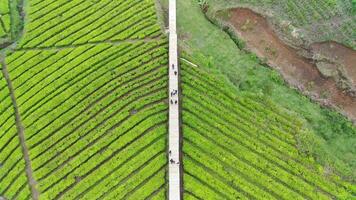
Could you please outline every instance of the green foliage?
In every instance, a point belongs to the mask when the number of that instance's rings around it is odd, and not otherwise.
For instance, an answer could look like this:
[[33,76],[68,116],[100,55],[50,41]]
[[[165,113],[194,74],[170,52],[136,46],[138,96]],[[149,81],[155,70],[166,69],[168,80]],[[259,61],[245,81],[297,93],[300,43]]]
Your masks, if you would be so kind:
[[[309,130],[303,128],[303,121],[297,116],[288,114],[286,110],[253,95],[240,93],[236,95],[233,89],[221,83],[213,75],[206,73],[202,67],[194,67],[182,61],[183,123],[183,151],[185,190],[201,198],[210,199],[302,199],[306,198],[315,199],[328,199],[332,197],[338,199],[352,198],[354,190],[351,185],[340,180],[338,176],[332,173],[325,174],[325,169],[316,163],[306,148],[304,154],[300,154],[300,150],[296,148],[301,135],[306,136],[312,134]],[[320,144],[312,144],[313,148]]]
[[[128,39],[142,39],[148,37],[156,37],[161,35],[161,30],[158,24],[153,0],[136,2],[137,1],[126,1],[122,0],[114,1],[88,1],[78,0],[74,1],[61,0],[50,3],[49,1],[47,6],[40,4],[30,4],[28,10],[32,14],[28,17],[28,21],[25,25],[25,33],[20,42],[20,46],[24,48],[41,47],[75,45],[90,43],[94,43],[102,41],[120,41]],[[68,9],[73,7],[69,13]]]
[[[40,194],[40,199],[86,199],[99,198],[116,199],[159,198],[166,192],[166,170],[167,160],[166,156],[167,110],[167,82],[168,46],[166,38],[160,37],[162,33],[158,24],[153,0],[137,1],[138,0],[99,1],[76,0],[72,1],[62,0],[54,1],[28,0],[24,8],[26,15],[24,32],[17,46],[12,49],[6,49],[4,61],[7,65],[24,131],[36,187]],[[6,116],[0,115],[0,164],[5,167],[0,167],[0,195],[10,199],[30,199],[30,193],[26,176],[22,177],[24,162],[16,133],[16,126],[8,117],[14,117],[13,112],[5,112]],[[11,111],[13,107],[8,93],[3,94],[0,86],[0,112],[3,108],[2,98],[6,96],[5,109]],[[11,1],[12,10],[17,7],[21,12],[21,1]],[[21,18],[11,15],[11,25],[16,20]]]
[[207,0],[198,0],[198,3],[203,11],[206,12],[208,11],[208,5],[206,1]]
[[[54,198],[64,191],[63,198],[68,199],[74,199],[82,195],[97,196],[109,194],[130,195],[122,191],[123,187],[134,186],[140,183],[143,179],[133,179],[117,188],[116,184],[121,180],[105,178],[108,174],[112,177],[131,174],[145,162],[151,162],[150,157],[160,152],[157,158],[152,158],[153,164],[158,158],[159,167],[165,165],[166,161],[164,152],[165,146],[166,116],[167,105],[162,101],[167,98],[166,89],[167,79],[166,75],[167,53],[166,40],[159,40],[152,42],[123,43],[119,45],[108,44],[86,45],[58,50],[18,50],[6,58],[9,68],[25,130],[35,179],[39,181],[39,189],[45,198]],[[145,168],[138,176],[150,176],[156,169]],[[143,156],[136,164],[130,164],[129,158],[135,154]],[[153,145],[157,139],[160,145],[153,150],[149,148],[142,150],[145,146]],[[127,166],[133,166],[111,170],[110,166]],[[95,183],[99,186],[90,191],[86,190]],[[76,177],[81,177],[86,179],[77,184]],[[159,178],[163,176],[165,172],[161,170]],[[114,184],[109,187],[107,183]],[[159,184],[165,179],[160,179]]]
[[23,20],[24,20],[21,15],[21,12],[23,12],[24,0],[13,0],[9,1],[10,12],[11,30],[11,39],[13,40],[17,40],[21,35],[21,33],[23,29]]
[[27,178],[25,172],[25,162],[23,158],[21,148],[19,143],[15,121],[14,108],[10,96],[6,81],[2,73],[0,73],[0,141],[0,194],[5,197],[9,199],[23,199],[31,193],[28,187],[26,187],[27,182]]
[[[322,112],[327,119],[327,120],[331,122],[328,124],[323,124],[323,126],[329,126],[329,128],[324,128],[325,132],[322,133],[324,133],[323,136],[325,140],[331,140],[337,138],[338,134],[339,133],[343,133],[344,136],[355,136],[356,132],[356,128],[352,125],[352,123],[348,121],[341,117],[341,115],[339,114],[326,109],[323,109]],[[326,132],[328,131],[326,130],[332,130],[330,131]]]
[[21,16],[22,9],[23,5],[23,0],[2,0],[0,3],[0,45],[4,45],[5,46],[11,43],[11,41],[14,41],[19,38],[20,35],[23,27],[23,20]]
[[6,0],[2,0],[4,1],[0,1],[0,13],[1,15],[8,14],[10,12],[8,3],[10,2]]
[[[0,38],[6,38],[8,35],[10,31],[10,12],[8,3],[9,2],[4,0],[0,2]],[[1,44],[1,40],[0,42]]]
[[[299,144],[301,149],[310,144],[318,145],[309,148],[316,151],[310,153],[318,162],[339,173],[349,180],[355,180],[354,170],[356,166],[354,148],[351,144],[355,137],[355,130],[349,121],[342,116],[332,111],[322,108],[317,104],[312,102],[306,97],[302,95],[296,90],[289,88],[281,77],[278,72],[270,69],[266,66],[255,55],[240,50],[236,45],[224,31],[210,23],[205,17],[198,6],[193,1],[179,1],[178,14],[179,18],[178,25],[180,33],[190,37],[181,42],[182,48],[193,58],[199,63],[206,68],[206,61],[211,59],[211,64],[209,68],[209,73],[218,77],[221,82],[234,88],[235,93],[247,92],[256,94],[265,101],[271,101],[279,107],[284,107],[305,121],[305,127],[310,130],[309,134],[313,134],[320,142],[315,143],[304,140]],[[225,4],[210,4],[212,5],[223,5]],[[333,137],[323,137],[330,135]],[[330,138],[327,142],[325,138]]]
[[246,44],[244,43],[246,42],[237,37],[235,33],[230,27],[226,26],[222,28],[224,29],[223,30],[227,33],[228,33],[231,38],[241,50],[245,49]]

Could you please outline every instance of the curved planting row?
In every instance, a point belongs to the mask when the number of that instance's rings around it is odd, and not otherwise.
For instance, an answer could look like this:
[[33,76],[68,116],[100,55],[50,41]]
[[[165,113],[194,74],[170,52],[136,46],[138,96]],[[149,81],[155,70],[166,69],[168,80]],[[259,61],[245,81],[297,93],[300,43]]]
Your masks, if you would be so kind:
[[[10,16],[9,1],[0,1],[0,41],[2,37],[3,38],[7,37],[10,32]],[[0,42],[1,44],[1,40]]]
[[131,0],[109,0],[95,1],[79,0],[69,1],[65,0],[51,1],[44,1],[38,2],[31,0],[28,3],[28,21],[25,25],[25,33],[20,43],[20,48],[46,47],[76,45],[80,44],[93,43],[105,41],[119,41],[129,39],[140,39],[148,37],[156,37],[162,34],[157,21],[154,4],[154,1]]
[[25,160],[24,160],[17,132],[15,121],[14,108],[10,96],[6,81],[0,73],[0,195],[8,199],[24,199],[30,197],[30,190],[27,183],[27,179],[25,171]]
[[236,96],[234,91],[220,83],[210,75],[198,67],[195,67],[182,63],[183,121],[183,136],[184,192],[186,199],[318,199],[343,198],[352,196],[352,185],[341,181],[336,175],[324,175],[323,169],[314,162],[312,158],[301,156],[296,147],[295,135],[308,130],[302,129],[302,123],[287,114],[283,110],[261,100],[255,99],[250,95],[243,94]]
[[41,198],[48,199],[58,198],[69,199],[87,198],[114,199],[135,199],[145,197],[158,197],[165,191],[166,183],[165,177],[167,160],[166,161],[167,103],[167,43],[165,39],[157,40],[149,42],[124,42],[120,44],[103,43],[97,44],[91,44],[52,50],[19,50],[7,55],[6,60],[15,92],[20,113],[25,130],[26,143],[28,147],[34,177],[37,183]]
[[[26,11],[24,33],[19,42],[16,50],[7,50],[5,60],[12,84],[30,158],[32,173],[40,199],[139,199],[143,198],[156,199],[165,198],[167,184],[166,177],[167,160],[166,156],[167,110],[167,79],[168,45],[165,38],[160,39],[161,33],[156,17],[154,1],[126,0],[111,0],[93,1],[79,0],[69,1],[65,0],[49,1],[28,0],[25,6]],[[0,197],[4,196],[8,199],[27,199],[31,197],[16,129],[13,107],[4,79],[0,79],[0,112]]]

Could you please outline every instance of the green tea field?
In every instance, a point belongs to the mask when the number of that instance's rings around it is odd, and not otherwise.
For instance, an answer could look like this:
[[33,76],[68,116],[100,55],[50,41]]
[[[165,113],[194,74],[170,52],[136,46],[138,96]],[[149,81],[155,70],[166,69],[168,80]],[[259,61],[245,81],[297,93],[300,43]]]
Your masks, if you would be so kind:
[[353,67],[356,63],[356,2],[352,0],[166,0],[0,0],[0,200],[76,200],[80,199],[135,200],[233,200],[241,199],[277,200],[349,200],[356,199],[356,120],[356,72]]
[[[137,199],[137,197],[159,197],[165,192],[166,156],[167,106],[165,102],[167,97],[167,50],[168,44],[157,22],[154,1],[119,0],[115,1],[41,1],[31,0],[25,2],[24,7],[26,14],[22,37],[16,45],[2,50],[1,102],[0,167],[0,195],[8,199],[85,199],[102,198],[111,199]],[[22,134],[23,140],[18,139]]]
[[4,38],[9,34],[10,30],[10,13],[9,2],[7,1],[1,1],[0,4],[0,38]]
[[355,187],[342,181],[338,176],[332,176],[326,177],[322,167],[315,162],[312,157],[304,156],[298,153],[296,135],[307,134],[297,116],[290,115],[271,102],[266,102],[259,97],[249,94],[234,95],[234,89],[225,86],[199,66],[195,67],[182,62],[183,118],[183,142],[184,182],[184,198],[189,199],[346,199],[351,198]]

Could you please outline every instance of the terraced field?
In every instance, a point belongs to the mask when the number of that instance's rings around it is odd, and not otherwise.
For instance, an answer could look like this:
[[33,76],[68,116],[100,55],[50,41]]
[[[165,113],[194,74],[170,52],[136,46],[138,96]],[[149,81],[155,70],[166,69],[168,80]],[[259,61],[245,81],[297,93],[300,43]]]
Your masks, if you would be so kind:
[[[159,25],[154,0],[26,0],[21,11],[22,0],[0,1],[0,28],[12,42],[0,50],[0,199],[129,199],[167,199],[168,180],[167,173],[169,163],[167,142],[168,130],[168,41]],[[215,69],[196,66],[181,60],[182,108],[183,160],[183,179],[184,199],[348,199],[355,198],[356,187],[319,165],[308,152],[302,152],[298,138],[311,134],[300,117],[259,95],[236,90],[211,73]],[[17,23],[13,7],[20,9],[18,15],[23,15],[24,20]],[[5,15],[12,16],[7,28]],[[23,28],[15,29],[22,23]],[[245,71],[244,77],[251,72]]]
[[161,34],[161,30],[157,23],[157,18],[154,7],[155,5],[153,0],[145,1],[134,0],[126,1],[122,0],[112,1],[108,0],[98,1],[86,1],[82,0],[68,1],[64,0],[54,1],[31,0],[29,2],[28,15],[27,19],[29,22],[25,24],[25,31],[24,36],[19,45],[22,48],[47,47],[73,45],[102,42],[103,41],[113,41],[131,39],[140,39],[158,36]]
[[[5,79],[1,76],[0,161],[0,195],[8,199],[91,199],[95,198],[110,199],[164,198],[166,191],[166,170],[167,166],[166,151],[168,106],[166,102],[167,97],[167,86],[168,43],[158,24],[154,1],[121,0],[87,1],[78,0],[72,1],[63,0],[49,1],[29,0],[26,4],[26,15],[23,35],[15,48],[3,50],[2,56],[3,76],[8,76],[12,87],[10,91]],[[24,141],[18,138],[23,127]],[[15,107],[19,117],[15,119]],[[29,158],[25,167],[26,153]],[[15,98],[10,98],[10,92]]]
[[237,96],[234,90],[223,84],[203,69],[183,62],[182,66],[182,85],[183,101],[182,105],[183,127],[184,195],[185,199],[334,199],[351,199],[356,187],[342,181],[336,176],[331,174],[327,175],[323,168],[315,163],[314,159],[301,154],[296,147],[298,143],[295,136],[308,131],[302,128],[302,123],[296,116],[290,115],[273,104],[262,100],[257,96],[242,93]]
[[23,199],[30,195],[30,191],[25,171],[25,162],[21,148],[20,141],[18,136],[17,129],[15,121],[15,113],[14,109],[5,77],[1,73],[0,78],[0,145],[0,194],[5,195],[12,199],[12,198],[16,198]]
[[9,34],[10,30],[10,16],[9,1],[1,1],[0,4],[0,38],[4,38]]

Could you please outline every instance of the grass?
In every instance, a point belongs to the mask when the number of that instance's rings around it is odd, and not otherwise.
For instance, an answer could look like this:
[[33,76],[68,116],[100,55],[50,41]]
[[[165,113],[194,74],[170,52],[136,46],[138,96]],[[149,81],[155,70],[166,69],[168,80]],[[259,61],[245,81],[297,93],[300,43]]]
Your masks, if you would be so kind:
[[321,107],[317,104],[312,102],[306,97],[302,95],[297,91],[288,87],[277,72],[261,64],[261,61],[253,54],[241,51],[231,38],[226,33],[215,26],[207,20],[201,11],[198,4],[194,0],[178,2],[178,27],[180,38],[180,46],[190,57],[194,58],[197,62],[206,67],[208,71],[218,77],[220,81],[229,86],[232,86],[241,95],[247,92],[256,94],[262,98],[288,110],[303,119],[306,128],[310,130],[309,134],[300,135],[298,140],[301,142],[300,151],[314,156],[318,162],[335,170],[349,180],[355,180],[356,156],[354,144],[356,143],[356,130],[352,123],[339,114],[331,110]]
[[21,14],[23,12],[24,0],[12,0],[14,1],[9,1],[11,25],[11,40],[15,41],[16,40],[21,36],[21,33],[23,29],[23,22],[24,24]]
[[356,188],[345,182],[316,163],[312,157],[307,155],[301,155],[297,148],[298,142],[295,137],[306,133],[310,135],[309,130],[303,128],[303,123],[298,116],[290,114],[273,103],[269,103],[255,95],[243,95],[236,93],[234,89],[223,84],[211,74],[205,71],[205,67],[197,67],[181,62],[182,72],[182,85],[183,101],[182,105],[183,125],[183,142],[184,183],[185,195],[191,193],[200,198],[209,199],[335,199],[345,199],[352,198]]

